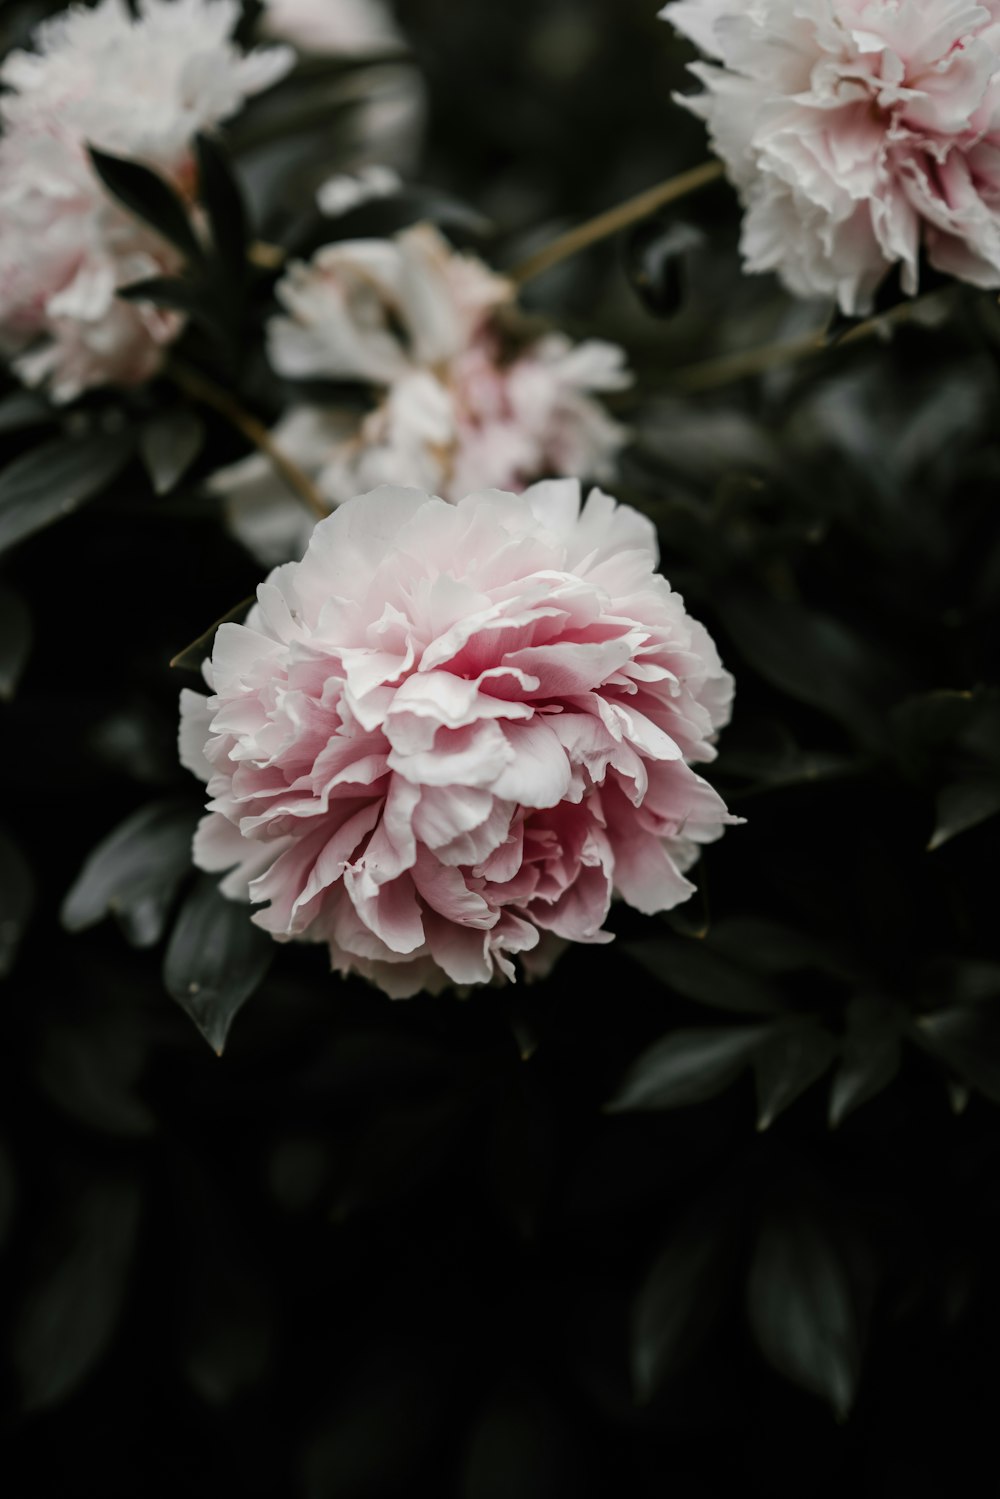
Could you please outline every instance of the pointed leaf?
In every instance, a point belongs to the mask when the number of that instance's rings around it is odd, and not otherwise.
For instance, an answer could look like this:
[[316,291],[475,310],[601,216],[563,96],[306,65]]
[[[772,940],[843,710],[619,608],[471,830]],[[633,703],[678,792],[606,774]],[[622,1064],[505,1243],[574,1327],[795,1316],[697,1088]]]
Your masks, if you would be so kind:
[[1000,1021],[996,1006],[987,1004],[952,1009],[924,1017],[918,1022],[917,1036],[929,1050],[954,1069],[965,1082],[984,1094],[994,1102],[1000,1103]]
[[837,1052],[837,1043],[831,1034],[816,1023],[808,1022],[771,1028],[770,1036],[754,1056],[754,1067],[758,1112],[757,1129],[763,1131],[828,1070]]
[[955,783],[943,789],[938,795],[935,830],[928,846],[928,851],[933,852],[954,837],[969,830],[1000,812],[1000,775],[992,774],[975,776]]
[[221,1056],[234,1017],[263,979],[274,955],[273,939],[251,923],[252,907],[221,896],[215,878],[203,876],[185,901],[167,947],[164,965],[164,982],[171,996],[181,1005],[215,1051]]
[[755,974],[745,972],[699,939],[659,939],[625,944],[625,950],[668,988],[690,1000],[728,1011],[756,1014],[771,1014],[783,1008],[780,995]]
[[0,586],[0,700],[9,701],[14,695],[29,654],[32,640],[32,621],[26,606],[18,595],[4,586]]
[[892,1082],[899,1069],[901,1052],[900,1041],[897,1033],[889,1031],[879,1035],[849,1036],[844,1047],[843,1059],[833,1078],[829,1108],[829,1126],[834,1129],[853,1111],[873,1098]]
[[169,493],[183,477],[200,452],[206,436],[205,424],[197,413],[185,407],[177,407],[160,413],[144,423],[139,436],[140,455],[156,492],[160,496]]
[[664,1037],[648,1049],[632,1064],[620,1088],[605,1107],[608,1112],[683,1107],[710,1099],[724,1090],[749,1063],[768,1033],[764,1026],[679,1030]]
[[748,1286],[748,1309],[751,1326],[762,1355],[776,1370],[797,1385],[827,1400],[840,1420],[846,1417],[853,1403],[861,1365],[862,1329],[847,1261],[817,1218],[803,1211],[772,1216],[761,1226]]
[[208,215],[214,245],[227,276],[237,285],[246,280],[248,266],[247,251],[249,238],[246,209],[242,192],[231,166],[217,141],[201,133],[196,140],[199,171],[200,197]]
[[139,218],[156,230],[191,262],[199,262],[203,257],[203,252],[196,236],[186,207],[172,186],[163,178],[139,162],[112,155],[91,147],[89,155],[98,176],[114,197]]
[[60,436],[24,453],[0,473],[0,552],[78,508],[103,490],[123,469],[132,455],[135,440],[127,430],[108,433],[91,433],[77,437]]
[[166,801],[151,803],[129,816],[91,852],[62,905],[61,922],[71,932],[83,931],[113,913],[123,925],[128,940],[137,947],[153,946],[162,936],[178,885],[191,869],[191,844],[198,812],[185,802]]

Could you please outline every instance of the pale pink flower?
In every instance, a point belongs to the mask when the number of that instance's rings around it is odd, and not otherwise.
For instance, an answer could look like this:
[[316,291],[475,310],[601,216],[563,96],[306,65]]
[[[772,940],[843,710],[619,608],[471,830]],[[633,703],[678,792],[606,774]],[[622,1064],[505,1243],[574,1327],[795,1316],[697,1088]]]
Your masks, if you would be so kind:
[[[270,358],[278,372],[289,378],[320,378],[362,382],[371,388],[371,409],[358,415],[339,409],[301,413],[283,433],[289,453],[311,476],[331,506],[382,483],[412,485],[452,500],[487,486],[516,491],[543,477],[580,475],[607,480],[627,433],[594,396],[630,384],[620,348],[596,339],[575,345],[560,333],[538,334],[517,309],[513,285],[473,256],[454,252],[436,230],[423,224],[385,240],[346,241],[327,246],[308,264],[293,264],[276,289],[287,315],[273,319],[269,331]],[[289,509],[288,496],[260,460],[252,459],[217,476],[214,486],[226,495],[231,524],[252,549],[263,526],[276,542],[282,523],[268,508],[285,514],[286,555],[299,555],[307,533]],[[324,453],[318,440],[324,431],[330,440]],[[260,558],[276,560],[272,549]]]
[[150,306],[129,306],[115,295],[120,286],[179,269],[179,256],[166,242],[113,202],[90,167],[86,145],[141,161],[169,177],[187,198],[196,190],[192,137],[233,114],[249,96],[270,85],[293,63],[293,53],[280,47],[245,55],[228,39],[241,11],[237,0],[140,0],[135,19],[122,0],[102,0],[92,8],[75,7],[37,28],[34,51],[15,50],[0,67],[0,125],[0,347],[30,384],[48,381],[55,399],[68,400],[87,387],[109,383],[131,384],[149,377],[161,362],[163,346],[179,332],[181,319]]
[[876,289],[890,267],[899,265],[903,290],[916,293],[920,249],[936,269],[981,287],[1000,287],[1000,4],[950,0],[676,0],[660,13],[713,61],[692,66],[706,91],[682,102],[706,120],[712,142],[746,205],[741,247],[749,271],[775,271],[797,295],[835,297],[846,314],[870,312]]
[[362,56],[384,52],[400,45],[400,36],[387,6],[380,0],[267,0],[261,25],[266,34],[291,44],[304,53],[316,55]]
[[182,763],[206,781],[210,802],[194,842],[195,863],[221,875],[225,895],[261,904],[253,920],[276,937],[326,943],[335,972],[364,974],[392,996],[514,978],[516,956],[533,972],[545,972],[561,942],[603,943],[612,939],[603,926],[614,893],[645,913],[668,910],[692,894],[684,872],[731,819],[717,794],[690,766],[713,758],[715,733],[728,719],[733,684],[707,634],[659,574],[655,530],[643,516],[595,489],[581,510],[579,483],[549,480],[517,496],[489,490],[451,504],[413,490],[385,487],[350,501],[315,527],[303,561],[280,566],[261,587],[245,625],[223,624],[204,670],[212,696],[183,692],[180,742]]

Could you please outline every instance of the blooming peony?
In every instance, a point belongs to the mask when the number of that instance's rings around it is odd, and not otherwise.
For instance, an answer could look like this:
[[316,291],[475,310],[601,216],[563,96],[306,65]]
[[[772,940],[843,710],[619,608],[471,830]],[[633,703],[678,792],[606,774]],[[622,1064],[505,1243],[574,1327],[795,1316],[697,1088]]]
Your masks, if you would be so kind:
[[707,121],[711,138],[746,206],[741,246],[749,271],[776,271],[796,295],[836,297],[845,314],[869,312],[875,290],[890,267],[899,264],[904,291],[916,293],[921,248],[935,268],[982,287],[1000,286],[1000,0],[696,0],[675,0],[660,13],[714,61],[692,66],[706,91],[682,102]]
[[377,54],[400,45],[400,36],[387,7],[379,0],[267,0],[261,26],[268,35],[290,43],[302,52],[317,55],[356,55]]
[[[272,320],[269,342],[273,365],[283,376],[362,382],[372,388],[374,405],[364,414],[342,409],[298,411],[276,438],[313,478],[331,506],[381,483],[415,485],[450,499],[487,486],[519,491],[538,478],[578,474],[607,479],[626,432],[593,397],[595,392],[620,389],[630,383],[619,347],[594,339],[575,345],[560,333],[535,334],[515,308],[513,286],[474,257],[455,253],[432,227],[420,225],[387,240],[340,241],[321,250],[310,264],[293,264],[276,289],[287,315]],[[253,550],[265,530],[275,547],[257,554],[268,563],[281,555],[277,540],[283,530],[286,556],[300,553],[308,534],[263,460],[254,457],[217,477],[216,488],[226,495],[233,528]]]
[[180,737],[182,763],[208,783],[209,809],[195,837],[195,862],[221,875],[225,895],[266,905],[252,919],[279,939],[325,942],[336,972],[364,974],[393,997],[515,976],[515,955],[535,973],[548,970],[560,940],[609,942],[603,926],[614,892],[644,913],[670,909],[693,892],[683,872],[732,817],[690,763],[712,760],[714,734],[727,719],[733,686],[709,637],[657,572],[657,541],[650,521],[595,489],[581,510],[579,483],[551,480],[518,495],[486,490],[450,504],[414,490],[385,487],[350,501],[315,528],[303,561],[280,566],[261,587],[245,625],[221,625],[205,675],[213,696],[184,691]]
[[134,383],[152,375],[160,361],[163,346],[179,332],[180,318],[150,306],[126,304],[115,295],[120,286],[180,268],[175,250],[111,199],[92,170],[85,147],[89,144],[116,155],[139,159],[169,177],[189,199],[196,187],[192,137],[234,113],[248,96],[270,85],[290,66],[294,55],[281,47],[245,55],[228,39],[241,11],[237,0],[140,0],[135,20],[123,0],[101,0],[93,9],[74,8],[38,28],[35,52],[15,51],[0,66],[0,123],[0,347],[29,383],[49,382],[55,399],[68,400],[87,387],[108,383]]

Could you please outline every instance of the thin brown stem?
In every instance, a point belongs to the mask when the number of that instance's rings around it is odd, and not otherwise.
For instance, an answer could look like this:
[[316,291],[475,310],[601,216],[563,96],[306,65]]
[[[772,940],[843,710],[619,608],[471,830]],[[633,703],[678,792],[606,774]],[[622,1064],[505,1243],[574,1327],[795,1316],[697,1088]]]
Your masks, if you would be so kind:
[[647,190],[567,232],[516,266],[508,275],[516,284],[521,285],[566,259],[635,223],[647,218],[660,208],[680,199],[716,181],[724,173],[721,162],[712,160],[670,179]]
[[194,400],[216,411],[267,457],[276,471],[295,494],[319,519],[329,515],[329,508],[310,479],[277,445],[264,425],[224,390],[198,371],[177,361],[173,361],[167,366],[166,374],[176,385]]

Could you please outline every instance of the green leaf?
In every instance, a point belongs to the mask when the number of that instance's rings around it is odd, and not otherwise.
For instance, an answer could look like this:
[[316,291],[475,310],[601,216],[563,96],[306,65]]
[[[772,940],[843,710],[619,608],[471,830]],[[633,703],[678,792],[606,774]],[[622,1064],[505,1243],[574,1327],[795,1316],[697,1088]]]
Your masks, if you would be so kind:
[[182,1006],[217,1054],[221,1056],[234,1017],[263,979],[274,955],[273,939],[251,923],[251,906],[221,896],[216,877],[203,876],[185,901],[167,947],[164,965],[164,981],[171,996]]
[[832,1082],[828,1119],[831,1128],[835,1128],[853,1111],[876,1096],[892,1081],[899,1069],[901,1051],[899,1017],[894,1008],[877,999],[859,995],[848,1007],[847,1031],[842,1050],[842,1059]]
[[14,392],[0,401],[0,435],[22,431],[33,427],[53,424],[57,419],[56,411],[41,394],[27,390]]
[[32,641],[32,621],[26,606],[18,595],[0,584],[0,700],[9,701],[13,698],[29,654]]
[[763,1026],[680,1030],[667,1035],[647,1049],[630,1067],[620,1088],[605,1107],[608,1112],[675,1108],[703,1102],[721,1093],[747,1066],[769,1032]]
[[163,178],[139,162],[111,155],[90,146],[89,154],[98,176],[114,197],[140,219],[152,227],[171,243],[193,264],[203,260],[203,252],[193,229],[186,206],[171,185]]
[[754,917],[730,917],[713,924],[708,945],[731,961],[742,964],[767,977],[808,970],[841,973],[843,969],[843,957],[831,943],[771,920]]
[[32,873],[18,847],[4,831],[0,828],[0,978],[6,976],[12,968],[21,938],[34,905],[35,887]]
[[187,803],[164,801],[149,804],[128,817],[91,852],[61,908],[61,921],[70,932],[79,932],[96,924],[113,913],[125,931],[126,938],[136,947],[150,947],[161,939],[178,886],[191,868],[191,842],[198,815]]
[[838,1419],[845,1419],[854,1401],[861,1364],[862,1328],[847,1262],[818,1220],[803,1211],[767,1218],[760,1229],[748,1285],[748,1313],[754,1336],[764,1358],[781,1374],[804,1389],[828,1401]]
[[832,1035],[815,1022],[804,1022],[772,1027],[767,1039],[753,1058],[758,1110],[757,1129],[763,1131],[828,1070],[837,1052],[837,1043]]
[[1000,775],[995,773],[974,776],[955,783],[943,789],[938,795],[935,831],[928,845],[928,852],[934,851],[954,837],[973,828],[1000,812]]
[[246,280],[248,271],[247,252],[249,237],[246,208],[242,192],[229,163],[217,142],[207,135],[201,134],[196,138],[199,172],[200,198],[207,212],[214,245],[231,286],[239,286]]
[[111,1342],[125,1296],[139,1213],[139,1194],[132,1183],[123,1179],[90,1184],[74,1201],[59,1228],[58,1241],[66,1247],[59,1261],[40,1279],[22,1302],[12,1339],[12,1355],[22,1390],[24,1406],[30,1411],[53,1405],[68,1396],[97,1366]]
[[206,431],[205,424],[197,413],[185,407],[179,406],[159,413],[145,422],[139,433],[139,452],[157,495],[164,495],[173,490],[197,457],[205,441]]
[[782,1009],[782,997],[756,975],[742,971],[702,941],[695,939],[657,938],[646,941],[625,944],[625,951],[667,987],[686,998],[718,1009],[755,1014],[772,1014]]
[[133,453],[134,438],[127,430],[54,438],[20,456],[0,473],[0,552],[74,511],[99,493],[123,470]]
[[232,622],[241,622],[255,602],[255,595],[242,600],[223,616],[212,624],[205,632],[176,655],[169,663],[172,668],[192,671],[200,674],[203,661],[211,655],[216,634],[221,625]]
[[137,1027],[118,1017],[96,1022],[89,1016],[75,1024],[57,1023],[45,1028],[38,1064],[38,1079],[47,1096],[70,1117],[92,1129],[114,1136],[134,1138],[150,1134],[155,1126],[154,1117],[135,1091],[145,1060],[145,1047]]
[[632,1309],[630,1355],[633,1387],[638,1401],[645,1404],[666,1380],[681,1370],[711,1331],[718,1318],[728,1286],[731,1257],[726,1221],[721,1221],[718,1213],[700,1209],[686,1221],[650,1268]]
[[870,642],[855,636],[837,619],[761,594],[736,594],[720,605],[725,624],[744,659],[767,681],[784,693],[839,720],[863,741],[880,745],[886,737],[886,724],[881,702],[887,690],[884,671],[878,665]]
[[1000,1020],[996,1005],[984,1005],[947,1010],[922,1018],[917,1025],[917,1038],[934,1054],[957,1072],[960,1078],[995,1102],[1000,1104]]

